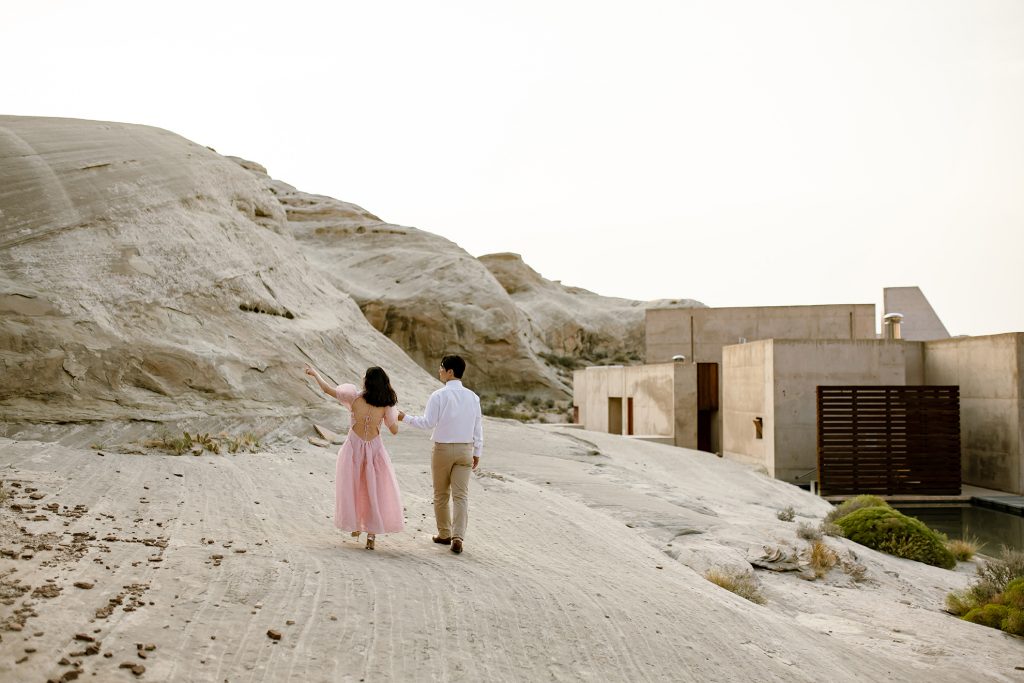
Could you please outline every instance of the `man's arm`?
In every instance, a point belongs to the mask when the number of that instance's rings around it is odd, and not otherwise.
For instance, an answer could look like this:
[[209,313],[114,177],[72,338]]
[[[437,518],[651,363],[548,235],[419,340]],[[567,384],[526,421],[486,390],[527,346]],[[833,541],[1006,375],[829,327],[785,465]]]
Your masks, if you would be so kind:
[[438,422],[440,411],[439,398],[435,392],[429,397],[423,416],[412,416],[400,411],[399,420],[412,427],[425,430],[434,428]]
[[472,469],[476,469],[479,463],[480,458],[482,454],[483,441],[482,426],[482,416],[479,404],[477,402],[477,410],[475,418],[473,433],[473,440],[474,448]]

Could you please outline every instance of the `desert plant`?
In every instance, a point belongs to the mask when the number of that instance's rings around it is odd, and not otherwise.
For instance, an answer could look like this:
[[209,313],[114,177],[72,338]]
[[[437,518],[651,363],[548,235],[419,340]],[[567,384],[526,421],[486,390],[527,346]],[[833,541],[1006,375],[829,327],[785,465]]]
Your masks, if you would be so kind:
[[709,581],[737,595],[757,604],[764,604],[765,600],[754,577],[748,573],[736,570],[719,568],[712,568],[705,572],[704,577]]
[[867,567],[853,559],[841,561],[841,567],[843,571],[853,579],[853,581],[859,583],[865,581],[867,577]]
[[989,561],[976,568],[976,573],[979,578],[979,583],[989,584],[993,593],[1002,593],[1010,583],[1016,579],[1024,577],[1024,552],[1012,550],[1003,545],[1000,558]]
[[174,437],[166,433],[162,434],[158,438],[145,441],[144,445],[151,448],[156,448],[168,451],[178,456],[191,449],[193,445],[191,438],[187,432],[184,432],[182,437]]
[[957,561],[969,561],[980,549],[981,545],[977,538],[970,538],[947,540],[946,547],[953,555]]
[[1005,632],[1020,636],[1024,636],[1024,610],[1010,608],[1007,614],[1001,622],[1000,627]]
[[779,520],[789,522],[793,521],[795,516],[795,512],[793,506],[788,506],[778,511],[776,516]]
[[240,451],[247,452],[254,452],[258,450],[261,445],[259,440],[253,432],[246,432],[239,436],[232,436],[226,437],[225,445],[229,453],[235,454]]
[[839,559],[837,553],[833,550],[823,541],[819,538],[810,544],[808,550],[808,558],[809,564],[816,577],[820,578],[824,576],[838,563]]
[[963,616],[973,608],[972,603],[965,592],[959,591],[948,594],[945,601],[947,611],[957,616]]
[[980,607],[976,607],[963,616],[964,620],[998,629],[1000,629],[1004,620],[1010,614],[1010,609],[1003,605],[992,603]]
[[800,522],[797,527],[796,533],[799,538],[810,541],[819,541],[822,536],[821,531],[812,525],[806,522]]
[[819,527],[822,534],[834,537],[843,537],[844,533],[841,527],[833,522],[823,521]]
[[831,510],[826,516],[824,521],[829,522],[834,522],[860,509],[868,507],[890,507],[887,502],[878,496],[870,495],[860,495],[845,501]]
[[948,569],[955,567],[956,561],[952,554],[947,550],[941,537],[919,520],[905,515],[889,507],[865,507],[837,519],[836,523],[840,526],[847,538],[868,547],[901,557]]

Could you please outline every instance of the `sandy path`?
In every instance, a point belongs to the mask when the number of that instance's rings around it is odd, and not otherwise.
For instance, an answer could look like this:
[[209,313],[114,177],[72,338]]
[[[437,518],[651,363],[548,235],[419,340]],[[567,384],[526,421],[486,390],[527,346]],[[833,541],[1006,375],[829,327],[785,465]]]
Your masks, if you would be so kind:
[[[472,520],[462,557],[428,541],[432,530],[426,437],[410,432],[388,441],[398,470],[409,522],[404,533],[380,538],[373,553],[332,527],[334,453],[299,443],[256,455],[142,456],[64,448],[58,445],[0,440],[2,479],[23,483],[2,511],[0,548],[16,549],[47,531],[63,535],[29,560],[0,557],[5,584],[38,587],[51,578],[62,589],[55,598],[20,596],[0,608],[0,621],[18,621],[26,599],[32,608],[21,631],[0,631],[0,680],[46,680],[74,667],[57,664],[62,657],[80,661],[86,678],[132,680],[122,661],[144,664],[143,680],[204,681],[553,680],[718,680],[791,681],[894,680],[1024,680],[1024,653],[1019,640],[953,619],[938,610],[944,593],[965,583],[966,577],[861,550],[874,582],[855,589],[842,580],[808,583],[794,576],[759,572],[769,603],[758,607],[710,584],[689,566],[708,558],[742,559],[744,547],[793,532],[773,514],[786,503],[809,515],[821,511],[822,501],[726,461],[602,435],[547,430],[489,421],[487,457],[471,488]],[[85,644],[72,640],[80,632],[101,640],[101,654],[70,657]],[[14,512],[9,503],[27,502],[26,486],[45,494],[34,511]],[[51,514],[43,504],[89,508],[78,518]],[[96,618],[95,612],[121,593],[124,597],[107,618]],[[95,538],[65,550],[73,532],[90,532]],[[136,654],[136,643],[156,644],[143,661]],[[143,604],[130,611],[132,594],[124,586],[134,586]],[[89,590],[72,587],[80,579],[96,584]],[[266,636],[269,628],[282,632],[279,643]],[[36,536],[20,538],[19,525]]]

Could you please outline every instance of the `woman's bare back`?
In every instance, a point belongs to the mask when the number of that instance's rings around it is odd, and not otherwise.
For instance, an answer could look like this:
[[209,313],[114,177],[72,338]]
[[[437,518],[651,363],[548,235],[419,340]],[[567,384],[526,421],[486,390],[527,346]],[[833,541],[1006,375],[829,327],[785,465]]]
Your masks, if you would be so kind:
[[384,419],[387,408],[372,406],[366,402],[362,396],[358,396],[352,404],[352,430],[366,442],[375,438],[380,434],[380,425]]

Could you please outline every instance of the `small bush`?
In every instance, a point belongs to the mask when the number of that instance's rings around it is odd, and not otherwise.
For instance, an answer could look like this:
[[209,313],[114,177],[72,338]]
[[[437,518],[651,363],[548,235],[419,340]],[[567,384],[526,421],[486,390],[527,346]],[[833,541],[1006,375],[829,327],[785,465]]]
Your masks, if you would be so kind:
[[737,595],[757,604],[764,604],[765,600],[760,591],[755,578],[751,575],[740,571],[711,568],[704,575],[707,580]]
[[822,535],[819,529],[806,522],[800,522],[797,527],[796,533],[799,538],[810,541],[817,541],[821,539]]
[[1018,578],[1009,583],[1001,595],[1000,603],[1005,605],[1013,609],[1024,610],[1024,578]]
[[968,621],[1024,636],[1024,553],[1003,546],[1001,557],[976,568],[977,582],[964,591],[949,594],[946,599],[947,609]]
[[865,581],[867,577],[867,567],[853,560],[841,561],[841,566],[844,572],[852,578],[854,582],[860,583]]
[[790,522],[794,520],[795,514],[794,508],[792,506],[788,506],[778,511],[776,516],[780,521]]
[[1024,611],[1018,609],[1010,608],[1007,614],[1002,621],[1000,625],[1001,630],[1005,632],[1020,636],[1024,636]]
[[965,592],[954,592],[947,595],[945,602],[947,610],[951,613],[958,616],[963,616],[973,608],[972,602]]
[[844,533],[841,527],[833,522],[823,521],[820,526],[820,531],[825,535],[835,537],[843,537]]
[[226,437],[226,447],[229,453],[235,454],[240,451],[245,452],[255,452],[262,446],[257,436],[251,432],[246,432],[239,436],[234,436]]
[[824,576],[838,563],[839,559],[837,553],[830,548],[825,542],[819,539],[812,542],[809,547],[809,564],[816,577],[820,578]]
[[901,557],[948,569],[955,567],[957,561],[946,548],[940,536],[919,520],[907,516],[889,507],[865,507],[837,519],[837,523],[849,539],[871,548]]
[[1002,593],[1013,580],[1024,577],[1024,552],[1011,550],[1004,545],[1000,558],[985,563],[977,568],[976,572],[979,578],[979,583],[987,583],[991,588],[993,593]]
[[962,619],[977,624],[988,626],[992,628],[1000,629],[1004,619],[1009,615],[1010,609],[1003,605],[993,604],[988,604],[981,607],[977,607],[969,611]]
[[946,547],[953,555],[957,561],[970,561],[979,550],[981,545],[975,537],[970,539],[957,539],[946,541]]
[[878,496],[870,495],[859,495],[842,503],[831,510],[825,517],[825,522],[834,522],[841,518],[846,516],[857,510],[868,507],[890,507],[887,502]]

